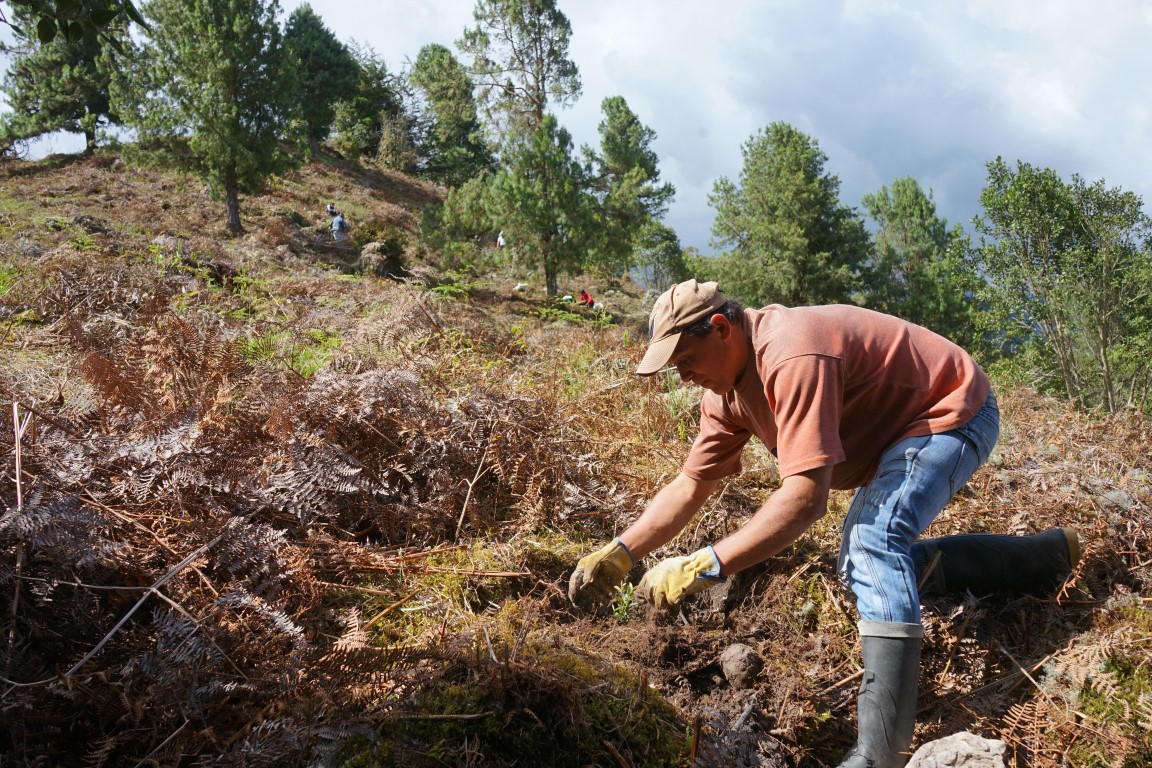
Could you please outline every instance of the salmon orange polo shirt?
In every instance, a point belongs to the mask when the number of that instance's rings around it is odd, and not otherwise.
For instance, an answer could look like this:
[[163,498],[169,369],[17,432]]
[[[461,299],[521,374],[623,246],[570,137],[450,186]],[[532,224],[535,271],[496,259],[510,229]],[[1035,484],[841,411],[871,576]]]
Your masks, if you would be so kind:
[[795,307],[772,305],[759,310],[746,310],[741,324],[751,343],[748,364],[732,391],[722,396],[708,390],[701,401],[701,429],[684,464],[683,473],[697,480],[716,480],[741,471],[740,453],[753,434],[777,456],[781,478],[833,464],[832,488],[851,489],[867,484],[874,476],[881,453],[896,442],[910,437],[941,433],[965,425],[983,405],[991,389],[988,377],[962,348],[929,330],[894,317],[850,305]]

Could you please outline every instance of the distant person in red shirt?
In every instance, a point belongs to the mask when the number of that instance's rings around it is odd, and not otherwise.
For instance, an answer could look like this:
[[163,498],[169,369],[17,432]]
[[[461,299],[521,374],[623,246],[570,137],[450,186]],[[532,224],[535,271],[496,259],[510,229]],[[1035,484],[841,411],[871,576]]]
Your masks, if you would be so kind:
[[914,731],[922,627],[920,595],[945,592],[1038,592],[1058,588],[1081,556],[1077,532],[1058,528],[1028,536],[981,534],[917,539],[989,455],[999,434],[1000,416],[988,376],[961,347],[927,329],[885,314],[850,305],[744,308],[722,295],[716,283],[688,280],[658,297],[650,316],[650,344],[636,372],[643,377],[674,369],[683,381],[706,389],[700,404],[700,431],[677,477],[655,495],[638,519],[610,543],[581,559],[570,579],[569,598],[577,605],[599,611],[641,558],[673,540],[727,477],[740,471],[742,447],[755,435],[777,458],[781,483],[753,515],[729,535],[689,555],[666,558],[647,570],[636,588],[637,597],[659,608],[676,609],[681,601],[779,553],[827,513],[830,489],[856,489],[843,523],[838,572],[856,595],[864,672],[858,699],[858,738],[840,768],[898,768],[906,763]]
[[589,308],[594,307],[594,297],[586,290],[582,289],[579,293],[578,298],[578,303]]

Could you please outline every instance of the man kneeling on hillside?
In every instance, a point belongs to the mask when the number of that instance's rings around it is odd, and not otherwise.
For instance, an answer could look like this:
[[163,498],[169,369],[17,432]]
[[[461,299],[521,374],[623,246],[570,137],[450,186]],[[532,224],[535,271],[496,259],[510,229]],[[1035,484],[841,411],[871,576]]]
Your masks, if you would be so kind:
[[650,343],[636,373],[647,377],[673,364],[683,381],[706,388],[700,407],[700,431],[678,476],[658,492],[635,523],[605,547],[581,559],[570,579],[569,596],[576,605],[599,610],[639,559],[675,538],[724,478],[739,471],[741,449],[754,434],[778,457],[781,485],[736,532],[688,556],[664,559],[645,573],[636,590],[639,598],[664,609],[780,552],[825,514],[830,489],[857,489],[843,524],[838,570],[856,596],[865,673],[858,698],[858,739],[840,768],[894,768],[906,764],[914,729],[921,638],[920,595],[949,591],[1044,591],[1062,584],[1081,555],[1076,531],[1057,528],[1031,536],[969,535],[917,541],[922,532],[990,454],[999,432],[999,413],[988,377],[962,348],[923,328],[887,315],[847,305],[745,310],[722,294],[715,283],[690,280],[668,290],[655,302],[650,321]]

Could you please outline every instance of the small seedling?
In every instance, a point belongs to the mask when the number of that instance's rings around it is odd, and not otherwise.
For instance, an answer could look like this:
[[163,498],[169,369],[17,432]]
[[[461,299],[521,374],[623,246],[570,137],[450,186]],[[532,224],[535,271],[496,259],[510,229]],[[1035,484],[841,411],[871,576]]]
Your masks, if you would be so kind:
[[613,599],[611,605],[612,613],[618,624],[626,624],[630,619],[634,601],[635,586],[628,582],[623,583],[625,584],[618,585],[614,588],[616,595]]

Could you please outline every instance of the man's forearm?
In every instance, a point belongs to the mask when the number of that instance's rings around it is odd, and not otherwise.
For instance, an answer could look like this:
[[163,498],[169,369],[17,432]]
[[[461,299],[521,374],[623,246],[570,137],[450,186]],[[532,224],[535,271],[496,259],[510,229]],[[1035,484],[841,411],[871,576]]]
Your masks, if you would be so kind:
[[696,481],[682,474],[663,487],[649,503],[640,517],[619,537],[637,560],[670,541],[683,529],[712,493],[719,481]]
[[763,561],[778,553],[793,542],[826,513],[830,467],[786,478],[781,486],[741,528],[713,545],[716,556],[720,561],[722,574],[730,575]]

